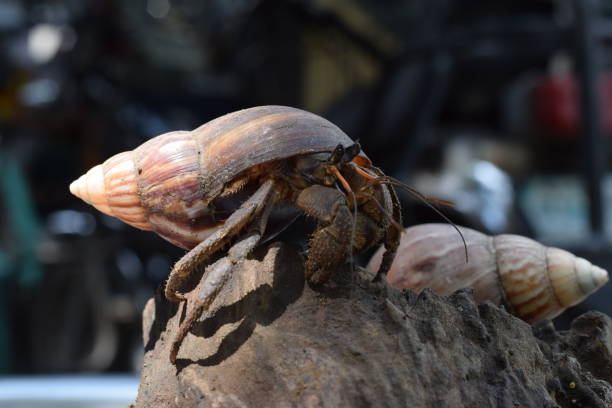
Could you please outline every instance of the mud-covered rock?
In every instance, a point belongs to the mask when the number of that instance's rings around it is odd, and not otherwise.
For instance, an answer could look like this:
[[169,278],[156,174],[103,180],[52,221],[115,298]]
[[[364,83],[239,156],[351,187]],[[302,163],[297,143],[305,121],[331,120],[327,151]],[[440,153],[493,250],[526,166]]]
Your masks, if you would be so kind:
[[182,345],[176,367],[169,363],[170,346],[184,313],[184,306],[167,302],[160,293],[148,303],[144,313],[145,356],[140,389],[136,403],[138,407],[423,407],[612,407],[612,328],[610,317],[597,313],[589,313],[577,319],[569,333],[557,333],[550,323],[532,327],[491,304],[476,305],[467,289],[446,297],[439,297],[427,289],[417,296],[412,292],[393,289],[384,282],[372,283],[364,271],[339,270],[330,283],[314,288],[304,281],[301,258],[296,248],[274,244],[240,266],[211,308],[194,326]]

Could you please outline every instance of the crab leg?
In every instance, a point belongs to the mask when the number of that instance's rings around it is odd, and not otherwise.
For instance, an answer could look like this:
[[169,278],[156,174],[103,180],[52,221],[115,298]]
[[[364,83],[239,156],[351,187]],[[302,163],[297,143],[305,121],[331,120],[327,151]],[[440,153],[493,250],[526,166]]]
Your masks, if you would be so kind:
[[165,289],[165,295],[168,300],[173,301],[180,301],[185,299],[184,295],[178,292],[183,282],[185,282],[197,268],[201,264],[205,261],[213,254],[222,248],[265,208],[273,191],[274,183],[272,180],[266,180],[259,188],[246,202],[227,219],[220,228],[181,258],[174,266],[169,276]]
[[[274,200],[265,200],[271,195],[267,194],[260,198],[262,206],[256,214],[256,220],[252,224],[248,233],[242,238],[237,241],[229,250],[227,256],[220,259],[208,267],[203,277],[204,283],[194,300],[194,304],[184,320],[181,323],[177,334],[171,346],[170,356],[170,360],[173,365],[176,363],[176,358],[181,345],[192,326],[209,307],[222,289],[230,277],[234,269],[235,265],[244,260],[257,245],[260,241],[264,233],[268,218],[274,205]],[[257,192],[246,204],[250,201],[256,199]],[[252,221],[253,215],[247,217]],[[244,208],[252,208],[249,204]],[[258,192],[262,190],[261,187]]]
[[336,189],[319,185],[314,185],[303,190],[299,195],[295,204],[308,215],[317,219],[319,226],[313,234],[309,243],[309,251],[305,266],[305,275],[311,282],[318,283],[325,282],[336,269],[340,265],[346,260],[350,252],[351,244],[351,230],[353,226],[353,216],[347,205],[344,194]]

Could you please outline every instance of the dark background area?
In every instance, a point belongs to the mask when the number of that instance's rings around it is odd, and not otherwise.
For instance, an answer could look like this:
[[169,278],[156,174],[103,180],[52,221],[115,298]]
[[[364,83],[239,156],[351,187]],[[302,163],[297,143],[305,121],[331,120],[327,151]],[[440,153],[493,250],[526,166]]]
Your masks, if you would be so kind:
[[[612,130],[612,78],[609,74],[610,3],[593,1],[395,1],[353,0],[333,1],[211,0],[207,1],[153,0],[131,1],[94,0],[32,1],[1,0],[0,5],[0,227],[0,373],[99,371],[139,371],[141,353],[140,312],[182,252],[154,234],[137,230],[101,214],[69,194],[69,183],[113,154],[133,148],[152,137],[171,130],[190,129],[227,112],[258,105],[274,104],[296,106],[324,116],[359,141],[375,165],[425,194],[457,203],[443,210],[454,222],[493,234],[508,232],[535,237],[543,242],[571,250],[609,270],[612,263],[609,241],[612,234],[612,218],[607,204],[612,198],[612,180],[607,172],[608,139]],[[608,286],[556,320],[562,329],[573,316],[591,308],[612,312],[608,298],[612,293]],[[403,195],[405,225],[441,220],[433,211]],[[293,236],[305,236],[305,222],[293,226]]]

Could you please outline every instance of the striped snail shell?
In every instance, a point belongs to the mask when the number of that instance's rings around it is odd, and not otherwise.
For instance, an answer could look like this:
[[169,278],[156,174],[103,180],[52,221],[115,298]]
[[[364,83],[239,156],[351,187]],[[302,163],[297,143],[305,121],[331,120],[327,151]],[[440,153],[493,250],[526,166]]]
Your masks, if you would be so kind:
[[[468,259],[466,263],[464,245],[457,233],[450,224],[425,224],[407,228],[403,233],[397,255],[387,276],[388,282],[397,288],[410,288],[418,292],[427,287],[444,296],[464,287],[473,287],[476,302],[488,301],[505,305],[510,312],[530,323],[556,317],[567,308],[580,302],[607,282],[608,276],[606,270],[593,265],[588,261],[562,249],[547,247],[531,239],[516,235],[505,235],[489,236],[465,227],[459,227],[467,243]],[[375,272],[382,256],[380,249],[373,257],[367,268]]]
[[[244,200],[249,191],[254,191],[268,173],[267,164],[303,154],[332,151],[339,144],[350,146],[354,142],[334,124],[314,114],[290,107],[276,106],[262,106],[230,113],[209,122],[192,131],[175,131],[152,138],[134,150],[120,153],[93,168],[70,185],[71,192],[104,213],[118,218],[139,229],[152,230],[172,243],[187,249],[192,248],[212,233]],[[296,217],[284,209],[285,218],[277,223],[289,223]],[[367,157],[361,152],[358,159],[369,165]],[[228,194],[238,190],[241,194]]]

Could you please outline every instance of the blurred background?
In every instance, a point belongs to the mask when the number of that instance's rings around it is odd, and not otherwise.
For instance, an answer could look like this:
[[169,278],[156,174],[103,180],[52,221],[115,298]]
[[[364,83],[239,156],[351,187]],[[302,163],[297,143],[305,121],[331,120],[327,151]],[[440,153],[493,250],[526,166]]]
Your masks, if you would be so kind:
[[[96,373],[138,373],[142,354],[140,316],[144,305],[183,251],[150,233],[139,231],[101,214],[69,194],[68,184],[94,165],[121,151],[129,150],[155,135],[178,129],[189,130],[224,113],[256,105],[279,104],[303,108],[326,117],[359,142],[377,166],[427,195],[457,203],[455,207],[442,209],[454,222],[492,234],[508,232],[531,236],[547,244],[566,248],[611,270],[612,178],[606,164],[609,157],[608,140],[612,132],[612,2],[591,0],[479,1],[271,0],[136,0],[64,0],[34,1],[0,0],[0,311],[0,374]],[[609,285],[555,321],[563,329],[575,315],[592,308],[612,313]],[[407,196],[401,196],[406,225],[441,220],[433,212]]]

